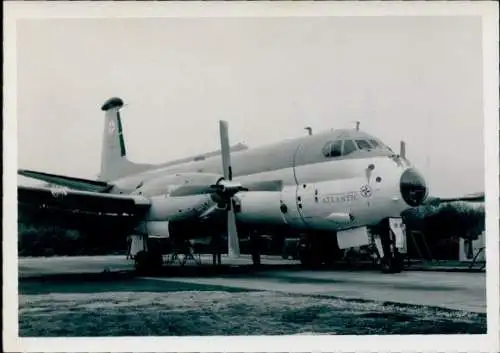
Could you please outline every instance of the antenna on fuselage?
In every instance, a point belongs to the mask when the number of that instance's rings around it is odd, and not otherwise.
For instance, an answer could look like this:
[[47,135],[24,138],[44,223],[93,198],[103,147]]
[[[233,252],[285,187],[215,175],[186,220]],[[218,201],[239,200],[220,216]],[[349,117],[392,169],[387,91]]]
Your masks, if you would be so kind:
[[304,129],[308,131],[308,135],[311,136],[312,134],[312,128],[309,126],[305,127]]
[[406,145],[405,141],[400,141],[400,158],[401,156],[404,160],[406,157]]
[[356,121],[356,131],[359,131],[360,121]]

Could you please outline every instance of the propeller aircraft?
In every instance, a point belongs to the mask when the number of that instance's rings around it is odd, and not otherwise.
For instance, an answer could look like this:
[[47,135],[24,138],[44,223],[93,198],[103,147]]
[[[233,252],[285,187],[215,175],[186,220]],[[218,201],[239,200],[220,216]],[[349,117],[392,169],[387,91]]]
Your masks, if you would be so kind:
[[[336,258],[341,250],[370,245],[376,249],[382,272],[399,272],[403,270],[403,255],[405,251],[405,229],[400,214],[407,209],[424,203],[428,195],[428,188],[424,178],[405,156],[405,143],[401,142],[401,152],[396,154],[380,140],[358,129],[338,129],[283,141],[270,145],[251,149],[242,145],[230,147],[227,121],[220,121],[220,151],[213,152],[160,165],[134,163],[127,158],[120,114],[124,101],[115,97],[107,100],[101,108],[105,116],[105,124],[100,175],[96,181],[29,170],[17,170],[20,175],[41,180],[66,188],[62,191],[58,189],[18,185],[18,203],[68,212],[89,212],[95,214],[111,214],[135,217],[129,233],[134,238],[136,266],[161,264],[158,253],[146,246],[148,237],[168,237],[174,239],[205,237],[217,219],[225,221],[229,257],[240,256],[239,235],[252,231],[277,236],[292,234],[300,235],[300,260],[305,265],[328,263]],[[198,234],[201,228],[206,234]]]

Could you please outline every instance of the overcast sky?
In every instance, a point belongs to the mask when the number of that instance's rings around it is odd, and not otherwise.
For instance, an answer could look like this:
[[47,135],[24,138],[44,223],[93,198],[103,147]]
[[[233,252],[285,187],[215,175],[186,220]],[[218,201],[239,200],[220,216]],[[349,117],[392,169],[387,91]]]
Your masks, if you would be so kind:
[[334,128],[351,128],[359,119],[362,129],[378,137],[398,151],[400,139],[407,141],[407,156],[427,177],[434,195],[459,195],[484,190],[481,28],[480,18],[450,17],[312,17],[308,18],[218,18],[21,20],[17,28],[19,167],[94,179],[99,171],[102,132],[104,122],[100,106],[110,96],[119,96],[129,105],[121,112],[129,159],[139,162],[157,163],[219,148],[218,119],[229,121],[231,143],[243,142],[252,147],[306,134],[304,127],[308,125],[317,131]]

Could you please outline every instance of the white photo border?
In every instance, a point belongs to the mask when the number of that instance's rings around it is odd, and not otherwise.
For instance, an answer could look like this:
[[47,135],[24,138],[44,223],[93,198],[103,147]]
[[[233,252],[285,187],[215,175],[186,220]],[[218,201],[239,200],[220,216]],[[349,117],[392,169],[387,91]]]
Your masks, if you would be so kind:
[[[25,2],[7,1],[4,5],[4,127],[3,151],[4,155],[3,241],[3,294],[4,298],[3,315],[4,325],[3,340],[6,351],[47,352],[215,352],[227,351],[272,352],[340,351],[345,352],[425,352],[429,351],[476,352],[495,352],[500,350],[499,339],[499,174],[498,115],[499,111],[498,30],[498,3],[492,1],[416,2],[335,2],[331,1],[311,2],[148,2],[42,1]],[[488,333],[484,335],[342,336],[249,336],[163,337],[66,338],[18,338],[17,251],[17,184],[17,166],[16,21],[20,19],[39,18],[155,18],[176,17],[255,17],[259,16],[437,16],[478,16],[482,17],[483,49],[483,97],[484,103],[486,222],[487,290],[488,315],[487,319]]]

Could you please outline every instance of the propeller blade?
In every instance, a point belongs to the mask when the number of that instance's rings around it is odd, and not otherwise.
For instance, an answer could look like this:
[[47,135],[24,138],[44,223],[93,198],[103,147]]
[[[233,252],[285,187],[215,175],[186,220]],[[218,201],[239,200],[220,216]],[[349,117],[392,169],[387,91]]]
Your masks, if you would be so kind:
[[[229,189],[234,191],[238,190],[238,185],[232,185],[232,183],[227,183],[232,181],[232,174],[230,154],[229,143],[228,125],[226,121],[220,121],[220,137],[223,175],[226,182],[221,184],[224,186],[229,187]],[[239,245],[236,223],[236,218],[233,207],[232,196],[235,194],[231,194],[228,201],[227,222],[228,246],[228,255],[233,258],[240,256]]]
[[199,216],[199,218],[203,220],[207,218],[212,214],[218,209],[217,205],[214,205],[210,207]]
[[239,241],[237,232],[236,221],[235,215],[233,207],[232,202],[230,202],[229,207],[227,214],[227,220],[228,242],[228,256],[232,258],[238,257],[240,256]]
[[221,153],[222,159],[223,175],[225,180],[232,181],[232,174],[230,157],[229,140],[228,129],[228,125],[226,121],[220,121],[220,133]]

